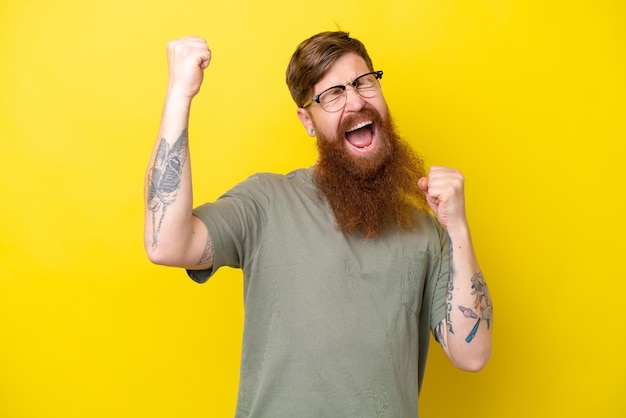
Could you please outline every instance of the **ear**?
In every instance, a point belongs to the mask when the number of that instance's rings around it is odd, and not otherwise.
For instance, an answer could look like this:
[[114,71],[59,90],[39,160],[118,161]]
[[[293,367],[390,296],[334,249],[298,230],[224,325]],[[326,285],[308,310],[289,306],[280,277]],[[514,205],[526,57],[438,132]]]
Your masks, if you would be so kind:
[[303,108],[298,108],[297,110],[297,114],[300,121],[309,135],[313,137],[315,136],[315,132],[312,120],[307,110]]

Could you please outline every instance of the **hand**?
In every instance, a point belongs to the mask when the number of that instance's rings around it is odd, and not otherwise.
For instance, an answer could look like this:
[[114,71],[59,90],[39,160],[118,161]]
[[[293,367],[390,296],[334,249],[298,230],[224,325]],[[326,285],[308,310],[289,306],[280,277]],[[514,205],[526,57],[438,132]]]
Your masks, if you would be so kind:
[[448,229],[458,226],[466,224],[464,193],[464,177],[458,170],[442,167],[432,166],[427,177],[423,177],[419,180],[418,185],[426,197],[428,204],[440,223]]
[[179,96],[190,100],[199,92],[203,79],[204,70],[208,67],[211,59],[211,53],[205,40],[199,37],[187,37],[171,41],[167,44],[168,66],[168,96]]

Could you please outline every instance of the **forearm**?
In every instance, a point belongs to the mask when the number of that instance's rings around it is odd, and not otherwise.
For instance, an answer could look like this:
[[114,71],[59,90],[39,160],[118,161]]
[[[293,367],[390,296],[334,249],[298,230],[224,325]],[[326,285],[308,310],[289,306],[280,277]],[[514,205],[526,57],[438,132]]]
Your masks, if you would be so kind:
[[192,193],[191,174],[188,141],[188,125],[191,99],[167,96],[165,102],[158,136],[152,152],[145,179],[145,195],[144,244],[149,257],[152,261],[161,264],[177,264],[172,259],[180,258],[184,253],[193,233],[192,214]]
[[458,227],[448,230],[451,262],[451,272],[448,285],[446,318],[440,329],[444,349],[454,364],[463,369],[473,371],[480,370],[487,362],[491,353],[492,311],[491,298],[473,249],[469,228],[465,222]]

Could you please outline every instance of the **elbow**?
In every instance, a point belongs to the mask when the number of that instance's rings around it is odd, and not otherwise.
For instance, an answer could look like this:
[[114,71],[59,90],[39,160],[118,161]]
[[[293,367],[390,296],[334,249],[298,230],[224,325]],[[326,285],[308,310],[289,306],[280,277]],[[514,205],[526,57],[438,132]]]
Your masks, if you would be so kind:
[[149,260],[152,264],[163,266],[168,266],[167,260],[166,259],[160,252],[150,249],[146,248],[146,252]]
[[148,258],[150,262],[156,265],[167,266],[173,267],[178,266],[178,263],[176,262],[178,259],[171,250],[168,250],[167,246],[159,245],[158,247],[151,239],[145,238],[144,241],[144,248],[146,252]]
[[156,248],[154,248],[151,244],[147,244],[143,247],[145,247],[146,254],[150,262],[156,265],[168,266],[167,257],[160,251]]
[[485,368],[489,361],[491,357],[491,349],[490,345],[479,351],[470,353],[464,353],[464,355],[457,357],[452,356],[450,359],[455,366],[461,370],[469,372],[475,373],[479,372]]
[[473,358],[468,361],[465,361],[455,366],[464,371],[475,373],[479,372],[485,368],[489,360],[489,357],[476,357],[478,358]]

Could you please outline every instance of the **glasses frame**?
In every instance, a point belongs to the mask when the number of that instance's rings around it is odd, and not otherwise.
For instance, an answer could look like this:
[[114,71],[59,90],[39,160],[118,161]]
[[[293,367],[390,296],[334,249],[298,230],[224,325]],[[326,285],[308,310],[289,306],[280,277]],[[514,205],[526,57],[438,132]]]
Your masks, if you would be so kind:
[[[351,82],[344,85],[337,85],[329,87],[313,97],[309,99],[303,104],[302,108],[306,108],[314,102],[321,105],[320,100],[320,96],[321,96],[328,91],[333,89],[338,88],[342,89],[345,95],[347,86],[352,86],[358,94],[359,91],[357,87],[358,80],[362,78],[370,75],[374,75],[376,80],[380,80],[384,74],[382,70],[377,71],[369,72],[361,75],[356,78]],[[341,110],[345,106],[345,102],[342,107],[334,111],[330,111],[326,110],[323,106],[321,106],[325,111],[330,112],[335,112]]]

